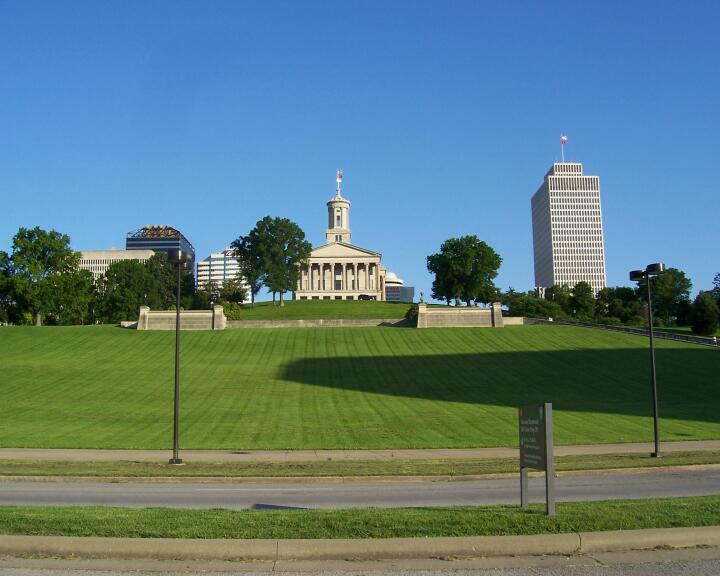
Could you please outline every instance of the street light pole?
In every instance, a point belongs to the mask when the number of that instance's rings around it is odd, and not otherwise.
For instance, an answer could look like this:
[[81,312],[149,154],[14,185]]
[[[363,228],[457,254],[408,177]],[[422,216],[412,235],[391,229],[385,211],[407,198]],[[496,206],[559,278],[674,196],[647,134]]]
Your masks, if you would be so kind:
[[661,275],[665,270],[665,265],[662,263],[655,263],[647,266],[645,270],[636,270],[630,272],[630,280],[640,282],[645,279],[647,287],[648,313],[650,347],[651,377],[653,409],[654,449],[650,456],[656,458],[660,457],[659,437],[659,422],[655,358],[652,308],[651,285],[651,277]]
[[659,440],[659,420],[657,394],[656,371],[654,344],[653,321],[652,309],[651,288],[650,276],[648,274],[647,279],[648,313],[649,327],[651,367],[652,392],[653,402],[653,415],[654,437],[654,452],[651,453],[651,457],[660,457]]
[[176,465],[182,464],[182,460],[179,456],[179,443],[180,389],[180,367],[179,363],[180,347],[180,309],[181,287],[181,269],[183,265],[187,260],[187,254],[181,250],[177,249],[171,251],[168,255],[169,261],[177,264],[177,288],[176,311],[175,364],[174,395],[173,441],[173,455],[168,463]]

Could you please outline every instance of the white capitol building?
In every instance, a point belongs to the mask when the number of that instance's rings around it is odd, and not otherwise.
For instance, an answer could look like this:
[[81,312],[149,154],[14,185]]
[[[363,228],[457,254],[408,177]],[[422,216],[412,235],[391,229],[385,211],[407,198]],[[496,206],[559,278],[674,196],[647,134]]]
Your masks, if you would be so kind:
[[386,280],[396,286],[403,283],[394,273],[388,272],[381,262],[382,254],[351,244],[351,233],[349,221],[350,201],[342,196],[340,185],[342,180],[342,171],[337,171],[337,186],[335,196],[327,202],[328,216],[328,226],[325,233],[327,243],[313,249],[307,263],[301,267],[297,288],[294,294],[294,299],[303,300],[354,300],[361,299],[386,300]]

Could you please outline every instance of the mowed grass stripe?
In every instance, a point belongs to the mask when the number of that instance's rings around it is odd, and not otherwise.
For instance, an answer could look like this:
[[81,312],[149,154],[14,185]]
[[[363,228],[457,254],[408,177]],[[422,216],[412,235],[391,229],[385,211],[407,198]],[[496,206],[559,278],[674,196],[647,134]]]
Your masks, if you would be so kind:
[[[557,443],[649,441],[652,436],[647,340],[636,336],[564,326],[524,326],[501,329],[296,328],[227,330],[223,332],[183,332],[182,339],[181,448],[247,449],[476,447],[517,444],[517,405],[551,400],[555,407],[555,439]],[[173,332],[139,332],[109,327],[27,328],[0,328],[0,446],[55,447],[163,448],[171,447],[174,349]],[[657,346],[658,378],[662,438],[668,440],[720,438],[720,389],[717,385],[720,357],[718,350],[663,340]]]

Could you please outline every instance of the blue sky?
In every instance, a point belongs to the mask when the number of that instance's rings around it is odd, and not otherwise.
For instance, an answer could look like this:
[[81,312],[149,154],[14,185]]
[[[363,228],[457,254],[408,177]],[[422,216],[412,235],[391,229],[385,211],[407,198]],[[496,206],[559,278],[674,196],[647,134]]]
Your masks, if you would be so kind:
[[266,215],[289,217],[301,226],[314,246],[323,242],[327,201],[333,194],[335,169],[344,168],[354,244],[381,252],[387,267],[428,296],[432,279],[424,262],[449,237],[475,233],[504,257],[497,285],[525,291],[534,285],[530,201],[550,164],[560,158],[559,134],[568,134],[567,160],[583,162],[586,173],[600,176],[609,285],[627,285],[627,271],[659,260],[686,271],[697,289],[707,289],[720,268],[718,242],[720,135],[720,2],[442,2],[400,1],[264,2],[100,1],[0,1],[0,249],[8,250],[19,226],[53,228],[69,234],[76,249],[123,247],[126,233],[147,224],[168,224],[180,228],[195,246],[199,258],[223,248]]

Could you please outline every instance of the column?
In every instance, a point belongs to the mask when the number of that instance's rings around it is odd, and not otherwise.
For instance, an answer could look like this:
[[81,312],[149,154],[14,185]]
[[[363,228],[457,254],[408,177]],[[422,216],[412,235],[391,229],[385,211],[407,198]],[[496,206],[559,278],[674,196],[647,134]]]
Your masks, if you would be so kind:
[[359,263],[355,262],[352,264],[353,268],[353,287],[355,291],[359,291],[359,286],[358,273],[357,275],[358,269],[358,264]]

